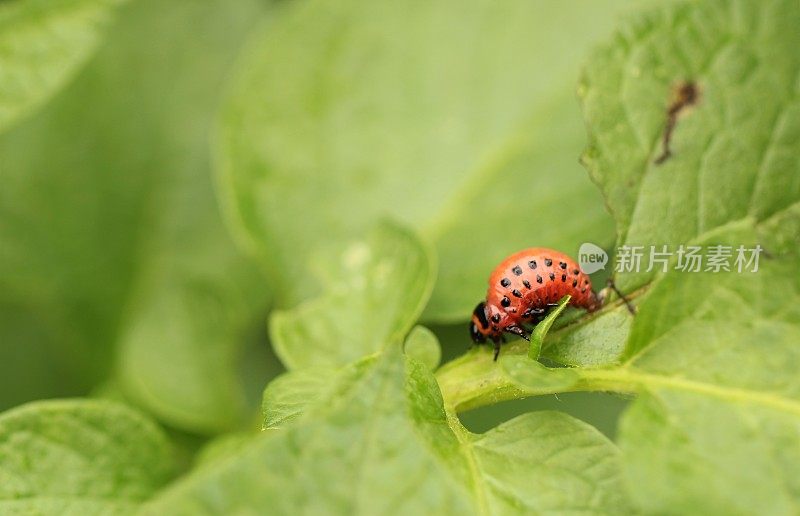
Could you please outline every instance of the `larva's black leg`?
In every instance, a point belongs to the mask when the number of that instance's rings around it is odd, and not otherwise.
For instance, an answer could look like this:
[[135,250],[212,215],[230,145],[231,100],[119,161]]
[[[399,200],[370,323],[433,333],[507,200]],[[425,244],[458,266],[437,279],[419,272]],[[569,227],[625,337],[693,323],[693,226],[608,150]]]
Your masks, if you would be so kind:
[[614,291],[617,295],[625,304],[627,308],[632,315],[635,315],[636,313],[635,307],[633,306],[627,298],[616,286],[612,278],[607,279],[607,287]]
[[512,334],[517,335],[526,340],[530,340],[530,336],[524,329],[520,327],[515,325],[507,326],[504,331]]
[[522,317],[526,319],[534,319],[545,314],[546,309],[542,308],[529,308],[523,313]]
[[497,362],[499,356],[501,343],[500,339],[498,339],[494,341],[494,348],[493,361]]

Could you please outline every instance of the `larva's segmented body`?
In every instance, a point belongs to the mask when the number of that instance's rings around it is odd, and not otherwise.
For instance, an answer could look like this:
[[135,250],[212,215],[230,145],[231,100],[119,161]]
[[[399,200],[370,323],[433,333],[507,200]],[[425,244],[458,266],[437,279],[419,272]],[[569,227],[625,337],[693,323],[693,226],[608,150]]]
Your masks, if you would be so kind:
[[524,328],[525,323],[535,324],[543,318],[549,306],[556,304],[567,294],[571,295],[570,305],[592,311],[600,307],[600,300],[592,289],[591,280],[568,255],[546,248],[531,248],[516,253],[503,260],[490,275],[486,300],[478,304],[474,311],[470,328],[471,337],[476,342],[484,342],[489,339],[496,343],[497,350],[504,332],[528,338],[528,331]]

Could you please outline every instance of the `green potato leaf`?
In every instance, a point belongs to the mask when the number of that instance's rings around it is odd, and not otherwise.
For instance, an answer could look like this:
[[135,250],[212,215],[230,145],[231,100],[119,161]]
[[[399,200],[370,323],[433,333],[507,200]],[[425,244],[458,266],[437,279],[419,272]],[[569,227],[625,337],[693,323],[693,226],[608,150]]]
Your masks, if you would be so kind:
[[800,405],[795,399],[793,411],[776,409],[758,401],[748,393],[738,399],[721,400],[714,396],[699,396],[679,389],[665,388],[644,394],[631,408],[621,423],[621,444],[626,454],[626,475],[632,496],[645,512],[658,512],[667,507],[676,513],[696,512],[707,514],[747,514],[756,511],[772,514],[793,514],[797,512],[800,489],[798,478]]
[[544,412],[526,413],[475,438],[473,446],[477,464],[483,481],[488,484],[490,514],[548,513],[559,514],[574,512],[586,512],[592,514],[622,514],[630,511],[626,495],[619,481],[620,455],[617,448],[593,427],[560,412]]
[[276,352],[288,368],[293,369],[312,366],[341,366],[380,350],[386,343],[404,339],[421,313],[429,296],[435,277],[435,264],[432,252],[409,231],[388,222],[376,227],[365,240],[352,243],[342,251],[331,253],[334,257],[324,255],[318,268],[323,278],[327,278],[324,294],[291,310],[274,312],[270,321],[270,333]]
[[[689,283],[676,272],[661,279],[641,307],[641,317],[633,325],[630,347],[637,351],[615,375],[637,383],[645,394],[623,418],[620,440],[626,455],[626,466],[632,494],[643,509],[653,511],[656,505],[672,507],[677,513],[693,509],[708,513],[746,513],[757,509],[773,514],[792,514],[800,504],[800,429],[800,385],[795,366],[800,360],[800,281],[794,272],[800,264],[796,259],[765,259],[757,273],[698,274]],[[742,232],[734,232],[740,242]]]
[[[799,360],[800,322],[796,243],[800,240],[797,219],[800,184],[797,173],[800,150],[797,85],[800,62],[797,52],[800,9],[796,2],[730,1],[679,4],[656,11],[628,25],[610,44],[595,52],[580,88],[591,139],[586,160],[617,220],[620,245],[666,244],[675,249],[679,244],[767,246],[757,272],[683,273],[672,269],[655,282],[642,300],[618,369],[583,371],[596,386],[643,393],[622,419],[620,437],[630,494],[644,512],[752,513],[793,514],[799,505],[800,386],[793,365]],[[678,114],[672,141],[672,156],[660,164],[654,163],[661,152],[670,89],[682,81],[695,81],[700,93],[696,104]],[[620,284],[630,289],[658,278],[656,270],[620,274]]]
[[[800,180],[797,171],[800,164],[800,108],[797,91],[800,57],[792,50],[800,41],[795,27],[800,19],[800,10],[794,2],[780,2],[713,1],[700,4],[682,3],[658,9],[625,25],[611,42],[601,47],[589,58],[579,89],[591,141],[583,159],[594,181],[599,185],[617,222],[618,246],[640,247],[641,265],[638,272],[621,267],[616,277],[617,284],[632,297],[647,296],[647,286],[661,271],[659,265],[647,271],[650,246],[672,250],[705,241],[731,224],[754,224],[761,244],[772,254],[795,253],[800,235]],[[550,345],[543,354],[564,364],[598,366],[624,362],[631,319],[620,305],[553,332]],[[688,81],[695,83],[699,93],[695,104],[679,111],[672,137],[670,157],[659,164],[668,110],[676,88]]]
[[313,366],[285,373],[272,380],[267,386],[263,394],[262,409],[263,418],[262,429],[273,429],[281,427],[301,416],[308,407],[313,405],[325,397],[325,393],[336,391],[336,385],[343,380],[346,374],[334,368]]
[[438,367],[441,360],[441,347],[435,334],[430,330],[423,326],[416,326],[410,332],[404,344],[404,352],[409,356],[428,367],[429,369],[434,370]]
[[563,414],[545,412],[523,416],[482,435],[472,435],[446,414],[436,383],[427,367],[410,359],[404,359],[396,345],[360,365],[344,390],[310,409],[289,426],[262,434],[225,462],[217,462],[214,468],[200,469],[174,485],[150,503],[144,514],[209,514],[270,511],[273,515],[323,512],[330,514],[504,514],[516,512],[566,512],[579,509],[600,513],[620,513],[628,509],[620,483],[620,452],[604,437],[591,427]]
[[17,0],[0,3],[0,132],[4,131],[13,123],[34,110],[66,84],[94,52],[115,15],[115,8],[125,0]]
[[633,319],[628,309],[621,302],[602,307],[601,311],[589,314],[569,322],[562,326],[558,322],[548,334],[547,342],[543,343],[542,356],[561,364],[590,367],[618,364],[624,360],[626,345]]
[[[800,43],[800,9],[794,0],[770,0],[765,2],[716,0],[702,3],[682,3],[657,10],[626,25],[611,42],[597,50],[590,59],[579,88],[591,143],[584,159],[594,180],[598,183],[617,222],[618,244],[631,246],[668,245],[674,249],[730,223],[752,217],[758,224],[795,209],[800,199],[800,103],[797,92],[800,55],[795,51]],[[674,89],[686,81],[694,82],[699,93],[695,104],[679,111],[672,139],[672,156],[661,164],[655,163],[663,150],[662,138]],[[625,271],[617,277],[619,285],[629,291],[650,281],[658,271]]]
[[61,400],[35,402],[0,414],[0,514],[132,514],[142,502],[148,499],[169,480],[174,472],[175,464],[171,448],[163,432],[149,420],[125,406],[105,401]]
[[[796,215],[800,189],[797,172],[800,155],[798,85],[800,58],[793,50],[799,43],[800,6],[794,1],[730,1],[679,4],[658,10],[631,23],[610,43],[593,54],[580,88],[591,139],[586,161],[616,218],[620,245],[665,244],[675,249],[679,244],[769,246],[770,255],[762,255],[758,272],[684,273],[673,268],[656,280],[641,301],[618,369],[583,371],[595,386],[643,393],[622,420],[620,434],[629,493],[644,512],[754,513],[793,514],[800,503],[800,431],[800,387],[793,365],[799,360],[800,320],[796,244],[800,239]],[[682,81],[694,81],[699,89],[697,104],[679,113],[672,139],[672,155],[660,165],[654,162],[661,151],[670,89]],[[620,284],[630,290],[659,277],[656,270],[620,274]]]
[[[312,366],[301,368],[285,373],[269,383],[264,391],[262,404],[263,422],[262,429],[273,429],[282,427],[301,416],[309,407],[325,402],[351,386],[354,380],[360,376],[363,368],[371,364],[372,358],[368,357],[339,369],[328,366]],[[441,356],[441,350],[436,336],[425,327],[417,326],[411,330],[403,345],[405,354],[432,370],[436,368]]]

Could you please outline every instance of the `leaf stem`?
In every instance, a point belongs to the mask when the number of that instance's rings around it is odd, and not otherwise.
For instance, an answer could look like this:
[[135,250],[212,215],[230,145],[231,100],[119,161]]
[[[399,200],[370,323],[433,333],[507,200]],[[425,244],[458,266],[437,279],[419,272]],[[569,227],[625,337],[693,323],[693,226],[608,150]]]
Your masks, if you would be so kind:
[[[536,389],[520,385],[507,375],[500,364],[492,360],[491,350],[480,348],[471,351],[440,368],[436,375],[446,407],[455,412],[461,412],[504,401],[560,392],[589,391],[608,391],[629,394],[638,392],[641,384],[621,367],[597,369],[575,368],[581,378],[576,384],[566,389],[551,390],[546,388]],[[526,351],[526,342],[513,342],[504,349],[504,354],[524,355]]]

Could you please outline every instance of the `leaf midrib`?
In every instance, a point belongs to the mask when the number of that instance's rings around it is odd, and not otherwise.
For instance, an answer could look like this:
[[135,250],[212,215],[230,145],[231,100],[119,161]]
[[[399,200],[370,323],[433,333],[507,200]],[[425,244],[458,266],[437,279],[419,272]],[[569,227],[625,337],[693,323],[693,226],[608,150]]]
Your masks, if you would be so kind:
[[644,389],[666,389],[677,390],[714,397],[737,403],[754,404],[770,408],[800,417],[800,401],[784,397],[773,393],[756,391],[743,388],[717,385],[701,381],[674,376],[667,376],[644,372],[633,367],[624,367],[615,369],[593,369],[580,370],[580,375],[585,382],[583,388],[590,387],[590,390],[602,390],[602,387],[615,386],[617,391],[626,392],[635,392]]
[[487,494],[484,488],[485,480],[480,471],[473,447],[472,435],[461,423],[457,416],[449,410],[447,410],[448,425],[457,440],[459,444],[459,448],[462,452],[467,464],[469,474],[474,486],[475,497],[477,504],[476,511],[481,515],[487,515],[491,514],[488,504]]

